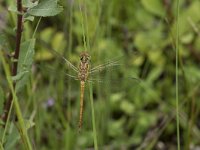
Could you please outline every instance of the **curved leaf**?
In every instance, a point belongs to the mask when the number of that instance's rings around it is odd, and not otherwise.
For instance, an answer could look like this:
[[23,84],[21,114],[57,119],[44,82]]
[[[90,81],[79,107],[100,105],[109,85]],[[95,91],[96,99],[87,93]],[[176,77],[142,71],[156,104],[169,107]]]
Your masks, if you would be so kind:
[[42,1],[38,4],[39,5],[33,7],[29,9],[28,9],[27,13],[34,16],[40,16],[45,17],[50,16],[54,16],[60,13],[63,9],[63,7],[57,4],[57,0],[44,0]]

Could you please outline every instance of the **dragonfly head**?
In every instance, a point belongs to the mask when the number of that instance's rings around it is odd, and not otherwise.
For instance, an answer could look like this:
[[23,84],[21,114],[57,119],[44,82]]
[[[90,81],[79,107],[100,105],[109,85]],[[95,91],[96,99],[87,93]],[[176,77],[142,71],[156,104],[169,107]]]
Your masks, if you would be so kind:
[[86,52],[82,52],[80,55],[80,59],[82,63],[89,63],[90,59],[91,59],[90,55]]

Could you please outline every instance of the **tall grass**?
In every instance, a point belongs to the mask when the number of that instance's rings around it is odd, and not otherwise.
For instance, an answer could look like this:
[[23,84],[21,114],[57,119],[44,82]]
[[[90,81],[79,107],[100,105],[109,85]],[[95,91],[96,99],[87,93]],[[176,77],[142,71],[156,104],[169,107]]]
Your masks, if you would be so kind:
[[179,125],[180,127],[179,118],[179,64],[178,66],[179,62],[179,0],[177,0],[176,5],[176,116],[177,126],[176,124],[177,130],[177,149],[180,150],[180,130]]
[[[87,13],[86,14],[87,7],[87,2],[86,4],[85,0],[82,1],[83,7],[84,5],[84,10],[82,10],[81,5],[81,4],[80,0],[79,1],[79,7],[81,15],[81,19],[82,19],[81,23],[82,25],[83,41],[84,49],[90,52],[91,52],[90,45],[90,41],[88,25],[87,22],[88,24]],[[93,84],[89,83],[89,96],[90,94],[89,98],[91,103],[92,114],[92,118],[93,134],[93,138],[95,150],[98,150],[98,144],[96,128],[95,118],[96,116],[95,117],[95,112],[93,100],[93,90],[92,85]]]
[[[67,39],[67,53],[65,53],[63,54],[67,54],[67,56],[71,56],[72,50],[72,45],[73,43],[72,38],[73,40],[72,31],[73,23],[74,7],[74,3],[68,3],[68,5],[66,0],[65,3],[66,1],[66,6],[68,6],[68,11],[66,11],[65,15],[69,17],[65,18],[64,30],[65,36]],[[72,138],[70,134],[72,129],[71,130],[70,123],[70,118],[72,117],[71,114],[72,110],[71,105],[71,98],[70,100],[72,93],[71,95],[72,90],[71,83],[72,85],[72,81],[71,78],[68,78],[68,83],[67,88],[68,94],[69,100],[68,98],[67,109],[69,111],[65,111],[67,112],[67,117],[68,121],[67,123],[66,140],[66,146],[65,144],[66,149],[72,149],[71,143],[70,139]],[[69,71],[69,75],[71,73],[70,69]]]
[[[24,122],[24,121],[20,107],[17,95],[16,94],[15,90],[13,86],[11,75],[9,70],[10,70],[8,65],[5,60],[1,52],[0,53],[0,57],[2,61],[3,66],[5,73],[8,84],[12,94],[13,99],[11,105],[10,109],[12,109],[12,105],[14,104],[15,112],[18,120],[17,125],[19,122],[18,129],[21,136],[22,142],[24,146],[27,150],[32,150],[32,146],[29,139],[27,132],[27,128]],[[7,122],[9,120],[8,118]],[[3,131],[6,132],[6,131],[7,130]],[[9,113],[10,115],[10,110]]]

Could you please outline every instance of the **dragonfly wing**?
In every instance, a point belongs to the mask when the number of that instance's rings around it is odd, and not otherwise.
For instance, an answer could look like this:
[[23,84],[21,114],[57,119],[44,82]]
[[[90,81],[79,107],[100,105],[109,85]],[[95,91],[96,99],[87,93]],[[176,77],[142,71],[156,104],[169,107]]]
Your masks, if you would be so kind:
[[55,56],[58,58],[60,58],[66,65],[67,63],[67,66],[71,68],[76,72],[78,72],[78,68],[74,66],[71,62],[64,57],[58,52],[55,50],[49,45],[44,41],[42,39],[40,42],[45,46],[48,48],[49,52],[50,52]]
[[56,73],[56,75],[59,79],[59,75],[63,74],[64,76],[65,74],[66,78],[73,78],[75,80],[79,80],[77,76],[75,75],[70,74],[66,73],[67,72],[62,70],[62,72],[60,69],[59,73],[55,71],[55,67],[54,69],[53,67],[48,65],[47,67],[47,65],[43,66],[44,65],[35,64],[36,68],[37,68],[41,71],[46,72],[50,74],[52,74]]
[[80,79],[76,76],[69,74],[65,73],[65,75],[76,80],[78,80]]
[[127,78],[114,79],[110,79],[96,78],[90,78],[86,81],[96,84],[94,83],[110,84],[114,84],[113,85],[119,84],[122,80],[124,81],[128,81],[130,83],[134,83],[135,82],[140,83],[142,80],[138,78],[134,77],[125,77]]
[[50,52],[53,54],[55,54],[55,56],[59,57],[66,63],[68,67],[72,68],[75,72],[78,72],[78,68],[76,67],[69,61],[59,53],[56,51],[52,49],[50,49]]
[[96,72],[101,72],[101,71],[106,69],[107,68],[118,66],[120,65],[119,60],[115,60],[117,61],[110,61],[100,65],[96,66],[91,69],[89,73],[92,74]]

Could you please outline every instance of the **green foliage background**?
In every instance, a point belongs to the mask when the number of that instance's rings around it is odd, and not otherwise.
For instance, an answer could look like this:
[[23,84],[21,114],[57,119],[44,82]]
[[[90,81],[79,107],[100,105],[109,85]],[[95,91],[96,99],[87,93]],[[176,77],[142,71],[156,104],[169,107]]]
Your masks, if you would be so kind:
[[[95,116],[98,145],[99,149],[176,149],[176,112],[175,65],[176,9],[176,1],[158,0],[142,0],[138,1],[130,0],[112,0],[108,1],[102,0],[60,0],[58,6],[54,0],[41,0],[45,5],[36,6],[31,3],[27,6],[35,9],[28,9],[24,22],[21,50],[29,50],[26,56],[31,59],[24,59],[23,54],[20,59],[21,68],[18,75],[12,79],[18,81],[17,94],[23,116],[27,121],[29,137],[34,149],[65,149],[69,150],[76,149],[89,149],[93,147],[94,140],[92,127],[92,106],[95,110]],[[200,0],[195,0],[180,0],[179,29],[180,42],[179,49],[179,95],[181,142],[182,149],[196,148],[200,146],[199,101],[199,90],[200,72],[199,68],[200,56]],[[120,65],[109,69],[97,76],[106,78],[107,83],[94,84],[93,88],[94,106],[90,105],[88,84],[86,88],[84,102],[84,117],[82,130],[78,134],[79,102],[80,88],[79,82],[65,77],[65,73],[73,74],[72,70],[65,66],[63,61],[51,52],[54,50],[58,52],[77,67],[79,62],[79,54],[87,49],[91,56],[91,66],[101,64],[109,60],[119,59]],[[10,54],[15,48],[15,36],[16,18],[15,1],[9,0],[1,2],[0,11],[0,36],[0,49]],[[5,146],[5,149],[21,148],[18,131],[11,116],[5,142],[1,140],[1,144]],[[6,99],[6,93],[10,90],[1,64],[0,69],[0,112],[3,112],[3,104]],[[43,6],[50,8],[50,12],[40,10]],[[32,63],[32,68],[28,76],[24,76],[29,69]],[[41,15],[42,17],[35,34],[34,33]],[[129,78],[136,77],[139,81]],[[2,134],[5,129],[1,128]],[[11,60],[7,60],[11,65]],[[30,58],[34,55],[34,59]]]

